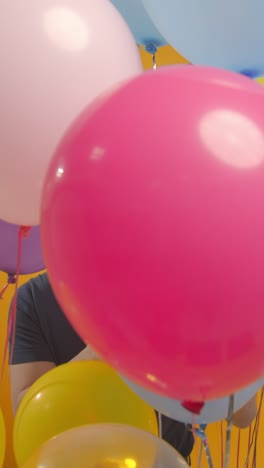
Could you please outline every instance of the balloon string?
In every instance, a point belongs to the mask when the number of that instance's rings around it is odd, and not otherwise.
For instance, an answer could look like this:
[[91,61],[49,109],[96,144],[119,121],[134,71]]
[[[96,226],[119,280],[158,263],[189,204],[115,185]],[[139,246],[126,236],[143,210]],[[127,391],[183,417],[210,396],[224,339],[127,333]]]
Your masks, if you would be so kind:
[[157,69],[156,54],[155,52],[152,56],[152,66],[153,70],[156,70]]
[[4,294],[8,288],[11,284],[15,284],[16,280],[15,275],[11,274],[9,274],[8,277],[7,282],[0,291],[0,300],[2,300],[4,295]]
[[198,468],[201,468],[202,464],[202,460],[203,448],[203,443],[201,439],[199,451],[198,464]]
[[260,403],[255,420],[253,431],[252,432],[252,427],[250,427],[250,434],[249,432],[250,437],[249,441],[250,441],[248,449],[248,452],[246,460],[244,466],[244,468],[247,468],[249,464],[250,455],[252,447],[253,446],[256,434],[256,431],[258,427],[258,423],[260,416],[261,409],[262,405],[263,397],[263,389],[262,391],[261,399]]
[[223,421],[222,420],[220,424],[221,438],[221,468],[224,468],[224,437],[223,433],[224,433]]
[[252,463],[252,468],[256,468],[256,464],[257,452],[257,436],[256,434],[255,441],[254,450],[253,454]]
[[143,50],[147,52],[152,55],[152,66],[153,70],[156,70],[157,68],[156,56],[158,49],[158,48],[155,43],[149,42],[151,43],[147,43],[145,46],[139,45],[138,44],[139,49]]
[[18,280],[20,272],[21,263],[22,245],[22,240],[28,236],[31,228],[24,226],[20,226],[18,233],[18,241],[17,262],[16,273],[14,277],[15,281],[15,291],[10,313],[8,324],[7,335],[4,348],[4,352],[3,356],[1,373],[0,378],[0,387],[3,381],[5,365],[8,353],[9,341],[12,333],[12,340],[10,358],[10,362],[12,362],[13,357],[15,336],[16,320],[17,290],[18,292]]
[[205,453],[209,468],[214,468],[214,467],[211,454],[207,437],[205,432],[206,426],[207,425],[200,425],[200,427],[195,429],[196,434],[201,438],[205,452]]
[[192,414],[192,430],[194,438],[194,441],[195,445],[197,441],[197,437],[195,423],[195,416],[193,412]]
[[229,404],[227,421],[226,438],[226,442],[225,461],[225,468],[229,467],[230,458],[231,438],[231,432],[233,420],[234,408],[234,395],[231,395],[229,399]]
[[[251,436],[252,432],[252,424],[251,424],[249,429],[248,436],[248,455],[250,451]],[[247,468],[248,468],[248,463],[250,462],[247,462],[246,467]]]
[[262,414],[263,395],[263,387],[262,389],[261,398],[258,412],[256,418],[256,428],[255,443],[253,459],[252,464],[252,468],[255,468],[257,465],[257,448],[259,431],[261,414]]
[[237,448],[237,468],[239,468],[240,464],[240,451],[241,435],[241,430],[239,429],[238,433]]

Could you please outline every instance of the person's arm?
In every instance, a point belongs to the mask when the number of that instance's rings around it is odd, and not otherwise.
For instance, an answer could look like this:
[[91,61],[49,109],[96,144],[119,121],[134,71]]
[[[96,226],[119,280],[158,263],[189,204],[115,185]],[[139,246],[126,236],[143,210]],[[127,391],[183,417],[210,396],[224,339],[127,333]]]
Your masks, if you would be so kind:
[[11,395],[14,414],[16,412],[21,400],[28,389],[40,376],[55,367],[54,360],[47,343],[42,332],[38,317],[36,312],[34,300],[29,282],[18,289],[15,326],[15,330],[13,330],[15,339],[13,344],[11,337],[9,343],[9,367],[11,390]]
[[[47,343],[43,335],[36,311],[35,306],[30,287],[27,284],[18,289],[16,317],[16,321],[15,338],[13,352],[11,352],[12,343],[10,339],[9,347],[10,357],[12,354],[12,362],[9,361],[9,367],[12,403],[15,414],[21,401],[26,392],[37,379],[50,370],[55,367],[54,360]],[[99,359],[88,345],[84,350],[75,357],[72,361]]]
[[73,358],[70,362],[85,361],[97,360],[101,361],[102,360],[96,353],[88,344],[78,355]]
[[44,374],[56,366],[51,362],[39,362],[35,362],[19,364],[11,365],[9,367],[11,394],[13,413],[16,414],[16,413],[21,401],[28,390],[34,382]]
[[[45,361],[33,361],[35,362],[30,362],[19,364],[10,365],[9,369],[10,373],[11,394],[13,410],[15,414],[19,406],[21,401],[26,393],[36,380],[38,380],[41,376],[55,367],[55,365],[53,362]],[[71,362],[74,362],[88,360],[101,360],[92,349],[88,346],[77,355],[77,356],[73,358]]]
[[233,419],[233,425],[241,429],[247,428],[252,423],[256,416],[257,410],[256,400],[256,396],[255,396],[250,400],[238,411],[234,414]]

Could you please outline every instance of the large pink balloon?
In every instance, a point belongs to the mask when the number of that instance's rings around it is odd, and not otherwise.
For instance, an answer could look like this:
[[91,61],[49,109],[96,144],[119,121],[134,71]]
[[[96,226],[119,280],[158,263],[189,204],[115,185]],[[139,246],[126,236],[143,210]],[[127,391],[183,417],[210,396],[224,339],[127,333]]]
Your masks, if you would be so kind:
[[93,111],[88,109],[72,127],[61,144],[50,168],[44,191],[42,219],[42,236],[46,261],[52,284],[66,314],[80,335],[117,369],[138,384],[151,390],[177,399],[198,400],[217,398],[231,393],[263,376],[264,352],[264,93],[262,87],[245,77],[221,70],[198,67],[183,66],[162,69],[139,76],[110,96]]
[[71,122],[92,99],[109,88],[141,71],[141,65],[137,47],[127,25],[109,1],[103,0],[27,0],[26,4],[20,0],[1,2],[0,29],[0,60],[1,68],[0,93],[0,217],[6,221],[18,224],[34,225],[39,223],[41,190],[49,162],[57,144]]

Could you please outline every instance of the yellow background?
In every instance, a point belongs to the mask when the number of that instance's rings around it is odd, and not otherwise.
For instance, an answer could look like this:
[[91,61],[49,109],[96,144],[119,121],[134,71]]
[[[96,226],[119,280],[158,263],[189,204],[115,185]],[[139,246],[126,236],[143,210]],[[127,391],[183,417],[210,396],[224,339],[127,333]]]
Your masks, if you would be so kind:
[[[6,425],[7,437],[7,447],[4,468],[14,468],[16,465],[14,459],[12,447],[12,434],[13,420],[11,404],[10,397],[10,391],[7,365],[6,364],[3,382],[0,388],[0,406],[2,409],[4,416]],[[3,358],[4,348],[6,337],[7,321],[9,306],[10,301],[14,293],[14,288],[11,284],[6,292],[5,292],[3,300],[0,300],[0,368],[2,368],[2,364]],[[0,273],[0,291],[2,287],[6,283],[7,275],[3,273]],[[31,276],[22,276],[20,280],[20,284],[28,280]]]
[[[3,411],[5,419],[7,434],[7,448],[4,468],[15,468],[15,463],[12,448],[12,433],[13,421],[10,398],[10,391],[7,366],[6,364],[3,384],[0,389],[0,406]],[[233,429],[232,434],[231,459],[230,468],[244,467],[248,449],[249,430],[241,431],[241,436],[239,458],[239,464],[237,463],[239,430]],[[222,468],[222,459],[221,454],[222,450],[221,437],[221,424],[217,423],[208,426],[208,436],[209,444],[213,459],[215,468]],[[13,286],[10,286],[9,290],[5,294],[4,298],[0,303],[0,363],[3,359],[3,353],[6,334],[6,327],[8,310],[11,297],[14,291]],[[187,62],[179,54],[169,47],[165,47],[160,49],[157,55],[157,65],[166,65]],[[258,440],[257,461],[257,467],[264,467],[264,450],[261,435]],[[192,466],[198,467],[200,441],[197,437],[196,446],[192,458]],[[144,52],[141,52],[143,63],[145,68],[151,68],[152,64],[152,59],[150,55]],[[264,419],[262,410],[259,433],[264,434]],[[6,275],[0,272],[0,290],[6,281]],[[208,467],[204,454],[201,467],[204,468]],[[25,276],[20,278],[20,283],[27,281],[29,277]],[[249,465],[251,468],[251,461]]]

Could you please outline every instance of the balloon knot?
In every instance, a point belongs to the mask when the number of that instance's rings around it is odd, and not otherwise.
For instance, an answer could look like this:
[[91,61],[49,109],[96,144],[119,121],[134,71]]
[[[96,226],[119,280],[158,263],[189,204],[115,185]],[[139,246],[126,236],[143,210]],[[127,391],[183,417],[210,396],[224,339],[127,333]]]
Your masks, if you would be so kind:
[[240,75],[241,74],[249,78],[254,79],[260,76],[261,76],[261,74],[260,70],[256,69],[244,69],[240,71]]
[[16,284],[16,275],[12,274],[8,274],[8,281],[7,279],[8,284]]
[[0,300],[2,300],[4,296],[4,294],[7,290],[10,284],[16,284],[16,275],[12,274],[8,274],[7,282],[0,290]]
[[154,43],[150,42],[146,44],[145,49],[147,52],[153,55],[157,54],[158,48]]
[[31,228],[30,226],[20,226],[20,234],[22,238],[27,238],[30,232]]
[[194,414],[195,414],[199,415],[201,412],[204,406],[204,402],[197,402],[187,401],[183,401],[181,404],[182,407],[188,411]]

